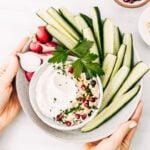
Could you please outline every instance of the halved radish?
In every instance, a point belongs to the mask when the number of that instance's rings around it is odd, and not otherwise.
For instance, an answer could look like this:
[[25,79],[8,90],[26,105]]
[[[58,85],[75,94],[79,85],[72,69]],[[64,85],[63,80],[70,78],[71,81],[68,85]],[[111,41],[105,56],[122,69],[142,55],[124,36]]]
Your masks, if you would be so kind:
[[36,36],[39,41],[43,43],[46,43],[52,40],[52,36],[48,33],[45,26],[39,26],[37,31]]
[[56,47],[58,44],[55,42],[49,42],[45,44],[41,44],[43,48],[42,52],[44,53],[45,52],[54,51]]
[[53,54],[54,52],[53,51],[49,51],[44,53],[38,54],[41,59],[42,59],[42,63],[43,63],[49,59]]
[[37,41],[34,41],[30,43],[30,49],[32,52],[41,53],[43,49],[42,45]]
[[25,70],[25,76],[28,81],[30,81],[31,80],[34,73],[35,72],[26,72]]
[[20,58],[20,63],[23,69],[28,72],[35,72],[40,66],[42,62],[40,57],[35,53],[31,52],[27,52],[22,54],[20,52],[18,55]]

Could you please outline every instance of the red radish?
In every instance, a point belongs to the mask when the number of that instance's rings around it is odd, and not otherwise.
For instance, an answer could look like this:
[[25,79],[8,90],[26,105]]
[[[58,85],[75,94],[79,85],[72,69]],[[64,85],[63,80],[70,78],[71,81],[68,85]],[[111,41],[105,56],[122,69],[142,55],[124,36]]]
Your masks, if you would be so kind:
[[44,62],[48,60],[53,54],[53,51],[48,51],[50,52],[47,52],[39,54],[38,55],[42,60]]
[[31,80],[34,73],[35,72],[26,72],[25,70],[25,76],[28,81],[30,81]]
[[22,54],[20,52],[18,55],[20,58],[20,63],[23,69],[28,72],[34,72],[38,69],[41,64],[41,60],[39,56],[35,53],[31,52],[27,52]]
[[51,42],[47,42],[46,45],[50,47],[54,47],[55,48],[58,44],[56,42],[52,41]]
[[42,55],[47,56],[55,54],[54,53],[54,51],[47,51],[49,52],[45,52],[40,55]]
[[41,52],[45,52],[54,51],[57,45],[57,43],[55,42],[49,42],[45,44],[41,44],[43,48],[43,51]]
[[40,44],[39,42],[35,41],[33,42],[31,42],[30,45],[30,49],[32,52],[41,53],[43,48]]
[[42,43],[46,43],[52,40],[52,36],[47,32],[46,27],[47,26],[39,26],[36,34],[37,39]]

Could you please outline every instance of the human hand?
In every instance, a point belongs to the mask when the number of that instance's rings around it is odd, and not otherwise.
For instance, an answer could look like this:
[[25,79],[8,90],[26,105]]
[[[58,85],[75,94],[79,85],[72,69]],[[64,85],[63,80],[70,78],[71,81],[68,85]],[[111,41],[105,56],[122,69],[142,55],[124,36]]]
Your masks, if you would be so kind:
[[85,144],[85,146],[84,150],[129,150],[130,145],[133,137],[136,131],[138,122],[139,122],[142,113],[143,107],[143,105],[141,101],[140,101],[136,109],[136,110],[131,118],[131,120],[124,123],[118,128],[116,132],[114,132],[111,136],[99,141],[94,142]]
[[19,67],[18,59],[15,54],[18,52],[21,52],[23,48],[28,40],[28,38],[25,38],[20,44],[12,53],[10,57],[8,59],[2,66],[0,69],[0,132],[9,125],[16,116],[20,110],[21,107],[20,106],[16,92],[16,90],[13,82]]

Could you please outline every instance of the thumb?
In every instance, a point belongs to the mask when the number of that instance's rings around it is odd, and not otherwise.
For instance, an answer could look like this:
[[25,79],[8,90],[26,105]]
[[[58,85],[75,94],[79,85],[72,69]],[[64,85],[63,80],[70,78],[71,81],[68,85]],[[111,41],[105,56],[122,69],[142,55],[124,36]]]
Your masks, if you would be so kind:
[[5,72],[2,79],[3,79],[3,80],[7,87],[8,86],[9,86],[13,80],[18,70],[19,65],[17,56],[13,55],[10,57],[10,60]]
[[124,139],[126,136],[130,131],[132,129],[137,126],[137,123],[136,122],[131,120],[132,121],[129,121],[121,125],[117,131],[111,136],[112,141],[115,143],[117,144],[115,145],[117,145],[121,144]]

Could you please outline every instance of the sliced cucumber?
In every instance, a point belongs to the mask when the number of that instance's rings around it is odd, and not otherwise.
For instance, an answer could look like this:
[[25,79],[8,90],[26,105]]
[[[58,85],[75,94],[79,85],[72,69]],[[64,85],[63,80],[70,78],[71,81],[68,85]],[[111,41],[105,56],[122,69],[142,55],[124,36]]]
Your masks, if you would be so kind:
[[106,19],[104,22],[103,29],[103,42],[104,52],[104,56],[109,53],[112,54],[114,54],[114,34],[115,36],[114,31],[114,26],[111,20],[110,19]]
[[84,18],[84,19],[87,23],[90,28],[92,29],[93,27],[92,23],[92,19],[88,16],[82,13],[80,13],[80,16]]
[[44,21],[48,24],[54,27],[59,31],[68,37],[71,41],[75,43],[76,42],[78,41],[72,37],[58,22],[52,17],[44,10],[38,10],[36,14]]
[[74,16],[70,11],[65,8],[60,8],[59,10],[61,14],[73,27],[81,34],[83,33],[79,30],[81,29],[77,27],[79,26],[77,25],[75,19],[74,21]]
[[79,35],[71,26],[71,25],[66,22],[66,20],[64,20],[64,19],[54,8],[50,7],[47,11],[49,15],[53,17],[65,30],[77,40],[80,40],[80,36]]
[[77,26],[78,24],[78,28],[79,28],[81,33],[84,31],[82,30],[89,27],[87,23],[81,15],[78,15],[74,17],[74,21],[75,19]]
[[78,43],[79,42],[74,42],[69,38],[65,35],[58,31],[57,29],[50,25],[47,26],[47,31],[55,38],[66,47],[69,49],[73,49]]
[[102,45],[102,39],[101,34],[102,36],[101,23],[101,17],[100,12],[98,7],[93,7],[91,10],[91,14],[93,26],[93,28],[95,36],[99,51],[100,55],[101,63],[103,58]]
[[99,114],[91,121],[81,129],[81,132],[88,132],[93,130],[101,125],[115,114],[123,107],[129,102],[136,96],[140,89],[140,86],[138,85],[136,86],[126,93],[127,94],[122,95],[116,99],[117,100],[113,102],[105,109]]
[[125,33],[123,37],[123,44],[125,44],[127,46],[125,55],[123,64],[129,67],[131,67],[132,63],[133,55],[133,42],[132,35],[127,33]]
[[[93,33],[91,29],[90,28],[87,28],[83,29],[83,37],[90,41],[93,41],[94,43],[92,47],[90,48],[90,52],[95,54],[99,56],[98,47],[97,49],[96,41],[95,41]],[[100,63],[99,59],[99,58],[95,60],[97,61],[95,62]]]
[[113,70],[111,77],[111,81],[112,79],[116,73],[120,68],[123,62],[124,56],[126,50],[126,46],[123,44],[122,44],[118,52],[117,57],[117,58],[114,69]]
[[104,94],[102,104],[100,108],[100,109],[99,113],[101,111],[109,104],[113,97],[116,93],[126,78],[130,70],[127,66],[122,66],[119,71],[118,71],[114,77],[108,84],[105,90],[104,89]]
[[107,54],[103,62],[102,68],[105,73],[106,74],[101,77],[103,88],[105,88],[109,80],[113,70],[116,60],[116,56],[111,54]]
[[114,26],[114,54],[117,55],[119,49],[121,44],[121,36],[119,28],[120,27]]
[[122,86],[113,99],[114,102],[117,98],[118,97],[121,95],[123,95],[125,93],[137,83],[149,70],[149,67],[145,64],[142,62],[140,62],[136,64],[130,73],[128,77]]

